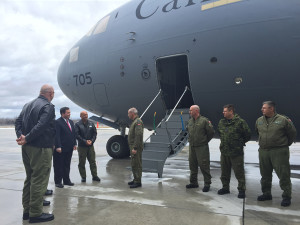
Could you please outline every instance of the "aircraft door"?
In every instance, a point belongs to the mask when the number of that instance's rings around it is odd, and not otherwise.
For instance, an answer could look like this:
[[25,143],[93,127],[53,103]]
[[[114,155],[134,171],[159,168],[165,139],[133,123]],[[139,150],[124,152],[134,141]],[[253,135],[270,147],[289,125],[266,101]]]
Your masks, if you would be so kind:
[[[189,73],[188,70],[188,59],[186,55],[178,55],[174,56],[158,58],[156,62],[157,77],[159,84],[162,91],[162,96],[166,109],[173,109],[176,104],[184,91],[186,85],[190,89]],[[194,104],[193,98],[190,90],[189,90],[188,90],[177,107],[178,108],[188,108]]]

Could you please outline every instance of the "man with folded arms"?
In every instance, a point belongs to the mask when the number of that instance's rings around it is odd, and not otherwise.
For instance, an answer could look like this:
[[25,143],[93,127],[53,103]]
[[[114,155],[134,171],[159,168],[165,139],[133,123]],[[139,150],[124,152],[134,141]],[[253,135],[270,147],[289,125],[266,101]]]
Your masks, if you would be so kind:
[[97,130],[94,124],[94,123],[89,120],[88,119],[88,114],[85,110],[80,113],[81,120],[75,124],[76,135],[78,142],[78,149],[79,161],[78,168],[82,179],[81,180],[82,182],[86,182],[86,172],[85,167],[86,159],[88,159],[92,176],[92,180],[100,182],[100,178],[97,175],[96,156],[93,144],[94,144],[95,141],[97,136]]

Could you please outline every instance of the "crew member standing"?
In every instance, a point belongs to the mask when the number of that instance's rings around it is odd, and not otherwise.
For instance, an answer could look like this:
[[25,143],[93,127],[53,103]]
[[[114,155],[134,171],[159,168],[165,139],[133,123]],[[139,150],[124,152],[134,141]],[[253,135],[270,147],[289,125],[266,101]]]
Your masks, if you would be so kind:
[[238,192],[239,190],[238,198],[245,198],[246,182],[245,178],[244,163],[244,149],[245,143],[249,141],[251,136],[251,132],[249,127],[247,123],[235,113],[234,105],[228,104],[223,107],[223,112],[224,118],[219,121],[218,128],[218,132],[220,136],[221,141],[220,145],[221,157],[220,161],[221,165],[221,180],[223,187],[218,192],[219,195],[227,194],[230,193],[230,186],[231,168],[233,168],[236,177],[238,181]]
[[54,90],[52,86],[48,85],[43,85],[41,88],[39,97],[28,103],[23,107],[22,111],[16,120],[15,125],[15,129],[18,139],[16,140],[19,145],[22,145],[22,158],[26,173],[26,178],[24,183],[22,200],[23,206],[23,220],[29,220],[30,223],[45,222],[55,219],[53,214],[43,213],[43,196],[47,189],[51,167],[52,153],[54,145],[55,129],[55,111],[54,106],[51,102],[54,96]]
[[259,201],[272,200],[271,188],[272,184],[272,173],[274,169],[280,181],[280,186],[283,191],[281,206],[288,207],[291,203],[292,186],[290,176],[289,147],[295,139],[297,131],[291,120],[284,116],[276,113],[275,104],[273,101],[265,101],[262,106],[262,114],[264,115],[257,119],[255,127],[259,137],[259,159],[261,178],[261,185],[262,195],[258,196],[257,200]]
[[[61,117],[56,120],[56,131],[55,146],[55,150],[53,156],[54,175],[54,179],[56,187],[61,188],[65,187],[63,185],[71,186],[75,185],[71,181],[69,176],[70,174],[70,167],[73,150],[76,150],[76,134],[74,124],[72,120],[70,120],[70,115],[71,115],[69,107],[64,107],[60,109]],[[62,184],[62,180],[63,180],[63,184]]]
[[188,122],[189,144],[189,156],[190,178],[190,184],[186,185],[186,188],[199,188],[198,181],[198,168],[200,165],[200,169],[204,177],[204,186],[202,190],[204,192],[208,192],[210,188],[211,181],[210,166],[210,156],[208,143],[213,137],[215,132],[212,123],[205,117],[200,115],[200,109],[198,105],[194,105],[190,107],[189,112],[192,118]]
[[142,185],[141,181],[142,173],[142,162],[143,140],[143,130],[144,126],[142,121],[138,116],[138,112],[136,108],[130,108],[128,111],[128,115],[129,119],[133,121],[129,129],[128,138],[128,142],[131,155],[131,162],[133,177],[134,177],[133,181],[128,182],[128,185],[130,185],[130,188],[134,188],[141,187]]
[[96,156],[93,144],[94,144],[95,141],[97,136],[97,131],[95,126],[94,123],[88,120],[88,114],[85,110],[80,113],[81,120],[75,124],[76,135],[78,142],[78,149],[79,161],[78,168],[82,179],[81,180],[82,182],[86,182],[86,172],[85,168],[86,158],[88,159],[90,166],[91,173],[93,178],[91,179],[94,181],[100,181],[100,179],[97,175]]

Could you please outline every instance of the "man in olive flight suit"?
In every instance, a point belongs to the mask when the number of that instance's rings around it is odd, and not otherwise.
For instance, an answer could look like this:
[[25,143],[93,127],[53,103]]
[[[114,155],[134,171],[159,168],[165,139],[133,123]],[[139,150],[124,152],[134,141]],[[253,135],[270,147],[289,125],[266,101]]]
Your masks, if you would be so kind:
[[274,169],[280,181],[280,186],[283,191],[281,206],[288,207],[291,203],[291,196],[292,188],[290,176],[289,147],[295,139],[297,131],[291,120],[284,116],[276,113],[275,103],[271,101],[265,101],[262,106],[262,114],[264,115],[257,119],[255,127],[259,137],[259,159],[261,178],[261,183],[262,195],[258,196],[257,200],[259,201],[272,200],[271,188],[272,184],[272,173]]
[[238,181],[238,192],[239,190],[238,198],[245,198],[246,182],[245,178],[244,163],[244,149],[245,143],[249,141],[251,136],[251,132],[247,123],[235,113],[234,105],[228,104],[223,107],[223,112],[224,118],[219,121],[218,128],[218,132],[220,136],[221,143],[220,144],[221,157],[220,161],[221,165],[221,177],[220,177],[223,187],[218,192],[219,195],[222,195],[230,193],[230,186],[231,168],[233,168],[236,177]]
[[98,177],[97,173],[96,156],[93,144],[96,140],[97,134],[97,130],[94,124],[94,123],[89,120],[88,119],[88,114],[85,110],[80,113],[81,120],[75,124],[76,137],[78,141],[78,150],[79,162],[78,166],[79,172],[81,176],[81,182],[86,182],[86,171],[85,167],[86,159],[88,159],[92,176],[92,180],[100,182],[102,180]]
[[131,157],[131,163],[134,180],[127,183],[130,185],[130,188],[134,188],[141,187],[142,185],[141,181],[142,173],[142,162],[143,140],[143,130],[144,126],[142,121],[138,116],[138,112],[136,108],[130,108],[128,111],[128,115],[129,119],[133,121],[129,129],[128,137],[128,141]]
[[198,168],[200,165],[200,169],[204,177],[204,186],[202,190],[204,192],[208,192],[210,188],[211,181],[210,166],[210,156],[208,143],[213,137],[215,132],[212,124],[207,118],[200,115],[200,109],[198,105],[194,105],[190,107],[190,114],[192,118],[188,122],[189,144],[189,156],[190,178],[190,184],[186,185],[186,188],[199,188],[198,181]]
[[52,156],[56,131],[55,130],[55,110],[54,106],[51,102],[54,96],[54,90],[52,86],[48,85],[43,85],[40,91],[40,95],[35,99],[25,105],[22,110],[15,123],[15,129],[17,137],[17,143],[22,146],[22,158],[26,173],[26,179],[24,183],[22,200],[23,206],[23,220],[29,220],[29,223],[34,223],[50,221],[54,219],[54,214],[43,213],[43,196],[46,192],[51,168]]

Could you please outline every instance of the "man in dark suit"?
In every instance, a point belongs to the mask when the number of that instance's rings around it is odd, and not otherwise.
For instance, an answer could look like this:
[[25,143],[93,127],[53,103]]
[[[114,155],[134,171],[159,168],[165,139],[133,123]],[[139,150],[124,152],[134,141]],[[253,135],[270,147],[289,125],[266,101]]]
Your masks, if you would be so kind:
[[[73,121],[69,119],[70,117],[70,110],[67,106],[60,109],[61,117],[56,120],[56,131],[55,146],[55,150],[53,155],[54,177],[56,187],[61,188],[65,187],[62,184],[72,186],[75,184],[71,182],[69,175],[70,173],[70,167],[73,150],[76,150],[76,134],[74,125]],[[63,184],[62,183],[63,179]]]

